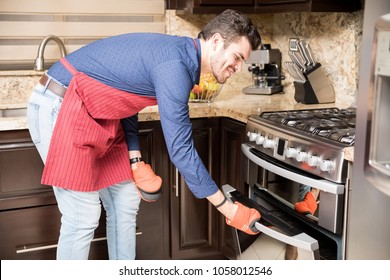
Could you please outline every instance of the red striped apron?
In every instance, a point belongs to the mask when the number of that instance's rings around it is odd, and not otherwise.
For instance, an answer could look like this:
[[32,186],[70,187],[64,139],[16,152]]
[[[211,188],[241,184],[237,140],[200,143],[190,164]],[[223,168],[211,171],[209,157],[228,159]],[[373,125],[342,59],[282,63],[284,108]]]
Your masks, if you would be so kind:
[[100,189],[132,178],[132,172],[130,167],[128,151],[120,119],[130,117],[146,107],[158,104],[155,98],[141,96],[113,88],[93,79],[85,74],[76,70],[64,57],[61,62],[73,76],[65,95],[54,129],[42,177],[42,184],[60,187],[78,191],[96,191]]

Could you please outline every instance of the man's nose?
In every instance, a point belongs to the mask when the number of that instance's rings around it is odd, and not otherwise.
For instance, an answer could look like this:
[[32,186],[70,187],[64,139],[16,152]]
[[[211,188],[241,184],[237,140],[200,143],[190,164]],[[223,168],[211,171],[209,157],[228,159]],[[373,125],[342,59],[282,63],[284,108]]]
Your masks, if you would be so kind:
[[240,72],[242,70],[242,66],[243,62],[240,62],[236,64],[234,68],[235,68],[235,72]]

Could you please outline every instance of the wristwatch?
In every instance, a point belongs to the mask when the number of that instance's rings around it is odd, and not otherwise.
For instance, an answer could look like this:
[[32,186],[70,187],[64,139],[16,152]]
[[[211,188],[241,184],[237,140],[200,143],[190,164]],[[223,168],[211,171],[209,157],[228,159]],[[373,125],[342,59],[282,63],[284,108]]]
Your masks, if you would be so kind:
[[130,164],[132,164],[143,161],[142,157],[135,157],[130,159]]

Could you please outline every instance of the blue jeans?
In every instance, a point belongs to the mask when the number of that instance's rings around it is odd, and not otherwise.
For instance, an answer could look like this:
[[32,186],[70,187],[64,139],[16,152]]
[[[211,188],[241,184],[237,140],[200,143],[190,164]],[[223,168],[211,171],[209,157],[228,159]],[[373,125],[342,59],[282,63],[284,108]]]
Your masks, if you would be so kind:
[[303,201],[305,197],[305,196],[309,191],[310,193],[311,187],[312,186],[305,185],[300,185],[298,195],[298,201]]
[[[139,208],[140,200],[134,181],[125,181],[95,192],[79,192],[53,186],[54,192],[61,215],[61,226],[57,252],[57,259],[88,259],[90,246],[94,236],[94,232],[98,225],[101,212],[101,201],[106,212],[107,236],[109,259],[134,259],[136,243],[136,216]],[[52,134],[61,105],[63,99],[41,85],[37,85],[34,89],[30,98],[27,111],[27,122],[32,139],[43,161],[45,163]]]

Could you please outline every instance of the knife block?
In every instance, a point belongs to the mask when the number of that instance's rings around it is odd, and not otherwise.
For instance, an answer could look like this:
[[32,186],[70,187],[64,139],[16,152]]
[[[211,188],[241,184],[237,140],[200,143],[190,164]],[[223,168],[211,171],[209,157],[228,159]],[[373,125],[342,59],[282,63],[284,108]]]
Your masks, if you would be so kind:
[[335,95],[333,87],[329,79],[326,75],[322,68],[320,63],[317,63],[314,67],[307,71],[303,72],[306,79],[306,81],[302,83],[300,82],[294,82],[295,92],[294,98],[298,103],[309,104],[331,103],[335,102]]

